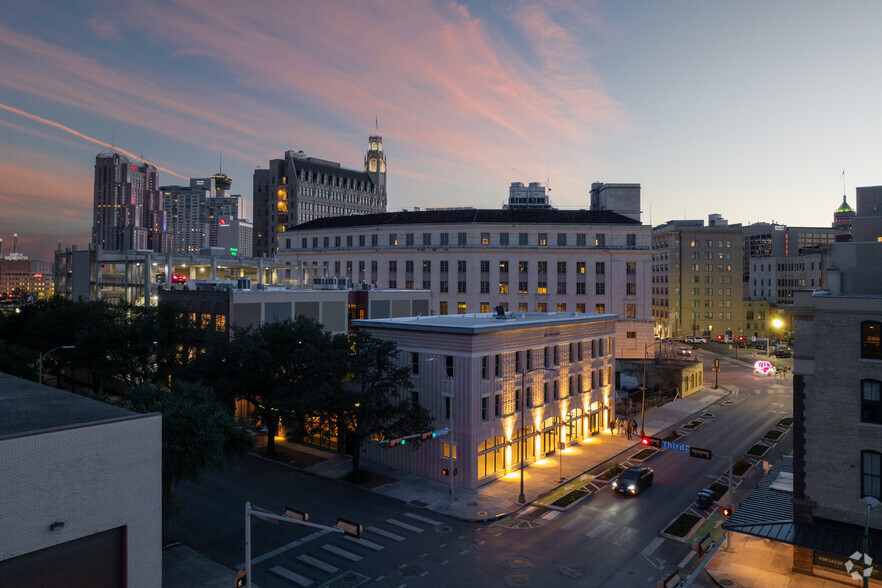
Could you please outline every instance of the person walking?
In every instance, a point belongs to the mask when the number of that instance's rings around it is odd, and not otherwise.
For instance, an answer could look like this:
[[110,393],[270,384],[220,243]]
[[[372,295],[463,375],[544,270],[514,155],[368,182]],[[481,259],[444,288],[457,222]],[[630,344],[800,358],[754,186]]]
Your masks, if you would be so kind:
[[632,434],[631,423],[629,422],[627,422],[626,430],[627,434],[627,439],[630,440],[631,440]]
[[[638,430],[637,427],[637,423],[636,418],[632,420],[632,426],[634,434],[637,434]],[[640,431],[641,436],[643,434],[645,433],[642,431]]]

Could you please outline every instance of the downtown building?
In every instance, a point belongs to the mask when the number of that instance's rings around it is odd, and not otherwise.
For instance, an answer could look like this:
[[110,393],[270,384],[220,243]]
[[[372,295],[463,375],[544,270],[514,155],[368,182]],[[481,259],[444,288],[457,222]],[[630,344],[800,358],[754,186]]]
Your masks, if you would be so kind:
[[742,228],[740,224],[730,225],[720,215],[712,214],[706,227],[702,220],[669,221],[652,229],[652,316],[656,324],[656,334],[662,337],[674,337],[689,334],[713,337],[720,335],[738,337],[740,333],[752,333],[761,328],[764,317],[749,316],[744,310],[742,290]]
[[[353,321],[353,325],[375,337],[393,341],[399,346],[399,364],[410,369],[413,386],[412,401],[429,410],[436,428],[448,428],[449,434],[423,443],[414,450],[380,444],[364,444],[364,459],[464,488],[474,488],[523,468],[564,447],[581,444],[581,451],[591,452],[590,437],[608,428],[615,416],[613,351],[617,317],[608,314],[548,313],[525,312],[496,315],[473,314]],[[527,488],[526,495],[534,500],[537,489]]]
[[316,219],[339,216],[384,212],[386,208],[386,162],[381,136],[369,136],[369,148],[365,156],[363,171],[344,168],[338,163],[308,156],[302,151],[286,151],[283,158],[271,160],[267,169],[256,169],[253,176],[253,195],[254,217],[253,254],[258,257],[274,257],[277,253],[280,237],[294,226]]
[[589,210],[519,209],[443,209],[332,217],[312,220],[292,228],[279,238],[279,265],[290,265],[302,274],[285,277],[305,284],[327,276],[348,279],[356,288],[423,289],[432,292],[431,315],[489,313],[499,305],[508,313],[553,312],[618,314],[620,335],[615,357],[643,357],[644,346],[652,340],[649,298],[650,229],[635,219],[610,210]]
[[158,186],[158,174],[156,168],[148,163],[135,165],[127,157],[112,151],[100,153],[96,158],[94,184],[92,245],[111,251],[150,250],[158,252],[169,252],[173,240],[166,230],[166,219]]
[[160,186],[160,190],[167,219],[168,232],[173,236],[172,251],[176,253],[197,253],[204,248],[221,247],[231,255],[250,257],[252,249],[251,223],[240,218],[241,195],[226,195],[232,180],[221,172],[211,177],[190,179],[189,186]]

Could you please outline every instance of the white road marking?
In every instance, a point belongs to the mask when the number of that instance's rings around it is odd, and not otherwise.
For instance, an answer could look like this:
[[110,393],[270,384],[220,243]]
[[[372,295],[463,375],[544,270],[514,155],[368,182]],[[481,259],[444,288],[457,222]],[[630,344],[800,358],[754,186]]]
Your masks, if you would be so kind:
[[356,538],[348,535],[344,535],[344,539],[357,544],[368,548],[377,551],[379,551],[385,548],[384,546],[370,541],[362,538]]
[[561,511],[550,511],[540,517],[541,519],[546,520],[551,520],[555,518],[561,514]]
[[[300,545],[307,543],[330,532],[326,530],[320,530],[305,537],[282,546],[265,554],[252,559],[252,565],[255,565]],[[238,566],[237,569],[244,569],[244,562]]]
[[321,548],[331,553],[335,554],[352,561],[358,561],[362,559],[362,557],[356,554],[347,551],[330,544],[325,544]]
[[427,518],[416,514],[410,513],[404,513],[404,517],[405,516],[412,518],[419,521],[438,526],[443,524],[442,522]]
[[626,545],[638,532],[637,529],[626,527],[626,530],[617,538],[612,543],[616,545],[622,547]]
[[389,532],[377,527],[373,526],[368,526],[366,530],[396,541],[404,541],[405,537]]
[[388,519],[384,522],[401,528],[415,533],[422,533],[425,531],[422,529],[394,519]]
[[664,543],[665,539],[661,537],[655,537],[640,553],[648,557],[662,544]]
[[334,573],[340,570],[338,568],[308,555],[303,554],[298,556],[297,555],[297,559],[309,565],[329,573]]
[[593,529],[586,534],[586,536],[594,538],[598,536],[610,528],[614,526],[614,523],[607,521],[602,521]]
[[301,586],[307,587],[313,584],[312,580],[299,575],[281,566],[277,566],[270,569],[270,572],[296,583]]

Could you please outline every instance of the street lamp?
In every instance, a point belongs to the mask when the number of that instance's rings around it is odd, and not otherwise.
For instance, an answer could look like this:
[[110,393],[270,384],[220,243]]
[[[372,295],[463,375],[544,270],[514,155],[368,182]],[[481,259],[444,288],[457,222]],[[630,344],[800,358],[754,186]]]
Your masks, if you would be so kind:
[[645,400],[646,378],[646,374],[647,352],[648,347],[656,343],[652,342],[644,345],[643,372],[642,400],[641,405],[641,428],[640,433],[641,437],[645,435],[644,429],[645,417]]
[[[450,461],[448,473],[450,484],[448,500],[448,507],[452,509],[454,500],[454,472],[456,471],[454,465],[454,430],[453,426],[454,422],[454,380],[452,376],[448,376],[446,371],[442,372],[444,379],[450,383],[450,397],[449,432],[450,437],[449,446],[449,461]],[[436,361],[436,358],[432,357],[427,359],[428,362]]]
[[538,367],[522,372],[521,404],[520,408],[521,416],[520,441],[519,440],[520,451],[520,492],[518,501],[521,505],[526,503],[524,488],[525,432],[524,422],[525,416],[525,406],[526,392],[525,379],[527,374],[539,371],[548,371],[557,373],[556,369],[545,367]]
[[61,349],[72,349],[76,347],[72,345],[66,345],[64,346],[60,346],[53,348],[48,351],[44,353],[39,353],[38,372],[38,382],[42,384],[42,372],[43,358],[47,356],[54,351]]
[[[775,317],[771,322],[773,329],[778,330],[784,325],[783,321],[779,318]],[[770,356],[770,349],[771,331],[767,335],[767,360]]]

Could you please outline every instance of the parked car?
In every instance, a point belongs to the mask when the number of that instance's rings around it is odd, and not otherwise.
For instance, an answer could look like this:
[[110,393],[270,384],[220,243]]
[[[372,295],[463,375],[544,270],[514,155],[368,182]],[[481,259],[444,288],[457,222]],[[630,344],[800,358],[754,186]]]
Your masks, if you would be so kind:
[[707,339],[703,336],[695,336],[693,340],[694,343],[706,343]]
[[614,479],[611,485],[614,492],[620,493],[632,496],[636,495],[645,488],[652,486],[653,482],[654,473],[652,469],[648,467],[633,467],[625,470]]
[[792,350],[785,346],[778,346],[774,352],[775,356],[779,358],[787,358],[792,357]]
[[677,354],[681,356],[690,356],[691,358],[692,352],[689,348],[685,347],[679,347],[677,351]]

